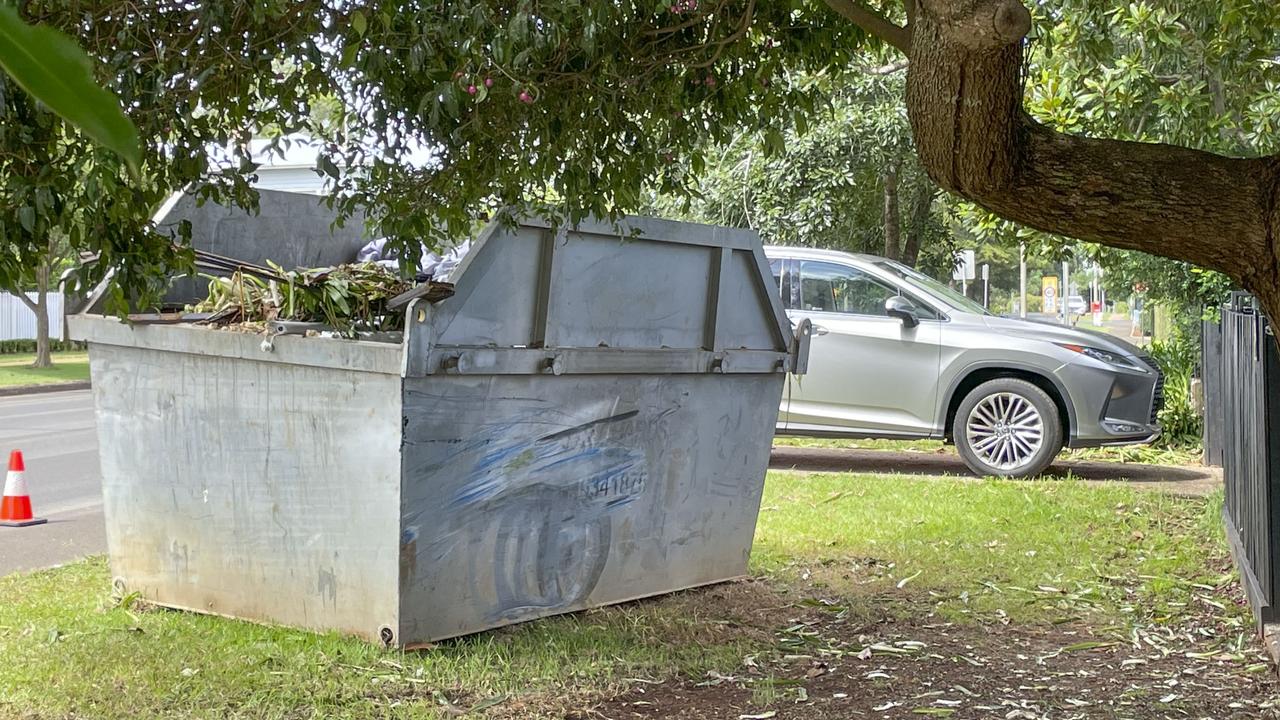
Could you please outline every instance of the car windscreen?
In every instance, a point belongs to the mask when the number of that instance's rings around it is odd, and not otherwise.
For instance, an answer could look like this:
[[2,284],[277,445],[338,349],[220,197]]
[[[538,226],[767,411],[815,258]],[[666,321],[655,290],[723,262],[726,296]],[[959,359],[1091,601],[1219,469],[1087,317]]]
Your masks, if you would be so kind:
[[873,262],[879,268],[914,286],[953,309],[970,313],[985,315],[992,314],[980,304],[955,291],[946,285],[914,269],[891,260],[880,259]]

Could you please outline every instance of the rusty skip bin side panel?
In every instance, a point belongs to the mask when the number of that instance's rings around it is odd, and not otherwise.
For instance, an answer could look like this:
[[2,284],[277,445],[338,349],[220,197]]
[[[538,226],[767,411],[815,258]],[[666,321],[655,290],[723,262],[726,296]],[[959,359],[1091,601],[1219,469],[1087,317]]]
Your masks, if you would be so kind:
[[442,376],[405,380],[401,560],[400,644],[431,641],[512,623],[744,576],[758,512],[769,436],[775,422],[783,374],[725,376],[684,374],[659,376]]
[[[99,434],[110,564],[122,587],[160,605],[323,630],[339,630],[379,642],[381,626],[395,628],[399,489],[399,414],[401,378],[395,375],[94,343],[90,355]],[[146,328],[157,345],[166,345],[167,328]],[[225,341],[230,333],[188,329]]]

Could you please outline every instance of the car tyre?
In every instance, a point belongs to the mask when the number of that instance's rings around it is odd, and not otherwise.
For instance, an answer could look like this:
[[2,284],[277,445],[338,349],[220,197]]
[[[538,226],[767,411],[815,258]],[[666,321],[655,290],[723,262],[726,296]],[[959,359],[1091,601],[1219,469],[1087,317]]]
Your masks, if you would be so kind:
[[1027,477],[1038,475],[1046,469],[1061,449],[1064,441],[1060,413],[1052,398],[1041,388],[1030,382],[1015,378],[996,378],[982,383],[969,392],[958,406],[952,426],[953,440],[965,464],[976,474],[982,476]]

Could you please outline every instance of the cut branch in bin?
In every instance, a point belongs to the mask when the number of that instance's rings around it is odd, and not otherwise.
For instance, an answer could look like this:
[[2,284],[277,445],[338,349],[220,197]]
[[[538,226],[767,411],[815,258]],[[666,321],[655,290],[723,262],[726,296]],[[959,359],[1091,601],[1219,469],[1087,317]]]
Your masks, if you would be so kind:
[[396,268],[373,262],[345,264],[332,267],[286,270],[268,260],[268,268],[202,251],[197,251],[197,267],[213,272],[201,274],[209,280],[208,297],[187,310],[199,313],[210,313],[204,323],[214,325],[237,325],[244,329],[279,334],[307,335],[332,332],[349,337],[402,330],[405,322],[403,308],[415,297],[434,302],[454,294],[452,284],[432,282],[429,277],[417,285],[414,279],[402,277]]
[[266,280],[274,280],[278,282],[285,282],[289,281],[282,274],[270,268],[224,256],[198,249],[194,249],[196,267],[207,270],[220,271],[227,274],[239,272],[257,277]]
[[451,283],[437,282],[429,280],[390,299],[387,303],[387,310],[398,310],[406,306],[414,299],[422,298],[431,303],[437,302],[453,295],[455,286]]

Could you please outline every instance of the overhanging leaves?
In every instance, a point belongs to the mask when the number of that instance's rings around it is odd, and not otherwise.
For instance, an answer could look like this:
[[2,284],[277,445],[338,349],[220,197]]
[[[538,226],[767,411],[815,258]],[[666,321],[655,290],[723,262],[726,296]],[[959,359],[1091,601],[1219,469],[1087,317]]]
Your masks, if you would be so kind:
[[121,110],[117,99],[94,81],[90,59],[69,37],[51,28],[29,25],[22,21],[14,7],[0,4],[0,65],[22,88],[95,141],[117,153],[136,171],[142,157],[137,130]]

